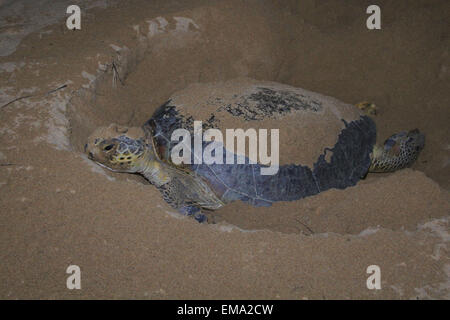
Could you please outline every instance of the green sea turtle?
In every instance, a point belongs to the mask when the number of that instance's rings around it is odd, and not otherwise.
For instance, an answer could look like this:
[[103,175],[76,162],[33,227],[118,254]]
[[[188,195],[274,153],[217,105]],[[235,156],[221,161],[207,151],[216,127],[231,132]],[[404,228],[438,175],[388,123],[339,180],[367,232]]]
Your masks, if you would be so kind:
[[[417,129],[395,134],[386,140],[383,145],[376,145],[376,128],[373,120],[356,107],[327,96],[298,88],[273,82],[259,81],[246,78],[239,78],[223,82],[191,85],[171,96],[167,102],[157,109],[149,120],[141,127],[125,127],[114,124],[96,129],[89,138],[84,150],[89,158],[104,167],[117,172],[140,173],[161,191],[164,199],[181,213],[190,216],[201,222],[205,220],[202,210],[215,210],[232,201],[239,200],[258,206],[268,206],[277,201],[291,201],[314,195],[331,188],[342,189],[354,185],[369,172],[389,172],[410,166],[417,158],[424,146],[425,138]],[[251,131],[267,133],[264,129],[278,129],[278,146],[270,145],[272,152],[279,148],[278,166],[274,175],[263,175],[260,170],[269,166],[249,160],[250,149],[238,151],[230,150],[222,141],[201,141],[202,151],[214,142],[223,151],[219,158],[224,159],[223,163],[205,163],[194,151],[188,157],[191,161],[176,165],[170,156],[180,142],[179,138],[172,140],[175,129],[186,129],[190,134],[189,147],[195,147],[194,121],[202,121],[202,130],[217,129],[224,133],[226,129],[241,128],[247,133]],[[217,156],[219,148],[210,154]],[[239,157],[245,163],[236,163]]]

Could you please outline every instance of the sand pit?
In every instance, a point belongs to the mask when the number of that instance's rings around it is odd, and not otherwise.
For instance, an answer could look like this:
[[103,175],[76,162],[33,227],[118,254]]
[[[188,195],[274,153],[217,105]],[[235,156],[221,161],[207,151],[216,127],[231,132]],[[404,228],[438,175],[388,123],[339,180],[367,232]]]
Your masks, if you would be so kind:
[[[2,45],[8,46],[0,60],[0,282],[0,298],[129,298],[162,299],[179,298],[356,299],[450,299],[450,265],[448,251],[450,199],[449,83],[448,32],[444,20],[449,4],[445,1],[416,1],[405,5],[381,1],[383,30],[369,31],[365,26],[365,6],[356,1],[292,1],[279,5],[274,1],[228,2],[193,1],[183,4],[173,1],[134,1],[123,3],[97,2],[100,7],[84,11],[81,31],[70,31],[65,28],[64,16],[19,32],[23,39],[7,42],[13,35],[14,15],[0,14],[2,24],[9,23],[9,36],[2,37]],[[256,208],[237,202],[215,212],[206,226],[180,216],[164,202],[158,191],[141,176],[109,172],[92,163],[83,153],[84,142],[96,127],[116,123],[129,126],[140,126],[175,92],[198,82],[223,81],[238,77],[246,77],[283,83],[332,96],[351,104],[366,100],[373,102],[380,108],[376,118],[379,139],[383,140],[395,132],[418,128],[427,135],[426,147],[412,168],[389,174],[370,174],[356,186],[342,190],[331,190],[299,201],[278,203],[269,208]],[[66,289],[66,268],[73,264],[80,266],[82,273],[82,290]],[[369,290],[366,286],[368,265],[380,265],[382,290]]]

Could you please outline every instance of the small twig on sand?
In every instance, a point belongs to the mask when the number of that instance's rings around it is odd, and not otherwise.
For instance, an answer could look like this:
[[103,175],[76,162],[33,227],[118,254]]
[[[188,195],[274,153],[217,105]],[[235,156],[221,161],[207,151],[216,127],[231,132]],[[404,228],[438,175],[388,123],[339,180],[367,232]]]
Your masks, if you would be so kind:
[[113,84],[114,88],[116,85],[115,85],[118,78],[123,87],[124,83],[121,78],[118,70],[114,61],[112,62],[113,78]]
[[23,96],[16,98],[1,106],[0,109],[1,109],[19,100],[31,97],[34,95],[25,95],[27,96]]
[[4,164],[0,164],[0,166],[11,166],[16,164],[10,163],[2,163]]
[[19,100],[35,96],[44,95],[48,95],[62,89],[66,88],[69,85],[65,84],[55,89],[53,89],[44,93],[32,94],[19,97],[12,100],[1,106],[0,105],[0,109],[2,109],[7,106]]
[[67,84],[65,84],[55,89],[49,91],[45,94],[47,95],[57,91],[63,89],[67,87]]
[[296,218],[295,220],[303,226],[312,234],[314,234],[314,231],[306,224],[301,221],[299,220],[301,219]]

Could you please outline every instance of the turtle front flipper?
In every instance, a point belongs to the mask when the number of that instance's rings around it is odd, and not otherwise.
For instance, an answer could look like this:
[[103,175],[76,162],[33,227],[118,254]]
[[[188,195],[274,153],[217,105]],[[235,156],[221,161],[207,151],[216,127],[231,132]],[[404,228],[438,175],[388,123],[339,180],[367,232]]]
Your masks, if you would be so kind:
[[199,222],[202,223],[207,221],[207,217],[202,213],[201,208],[213,210],[220,208],[225,203],[222,203],[203,181],[200,177],[195,177],[181,171],[171,171],[171,180],[163,185],[157,186],[166,202],[180,213],[184,215],[192,217]]
[[183,197],[183,193],[180,193],[178,189],[179,189],[176,181],[172,181],[159,187],[158,188],[162,195],[164,200],[173,208],[183,215],[187,216],[191,216],[200,223],[206,222],[207,220],[206,216],[202,214],[200,207],[193,205],[187,203],[185,198]]
[[391,172],[411,166],[415,162],[424,146],[425,142],[425,137],[417,128],[408,132],[401,132],[393,135],[386,140],[383,146],[375,145],[372,154],[372,161],[368,172]]

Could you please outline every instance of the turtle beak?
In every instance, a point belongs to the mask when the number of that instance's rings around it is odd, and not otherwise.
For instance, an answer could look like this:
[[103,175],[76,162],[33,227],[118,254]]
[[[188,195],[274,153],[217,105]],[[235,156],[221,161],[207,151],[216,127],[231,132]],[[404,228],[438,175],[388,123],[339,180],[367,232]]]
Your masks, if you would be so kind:
[[95,163],[100,166],[113,172],[122,172],[121,170],[117,170],[107,166],[99,162],[94,160]]

